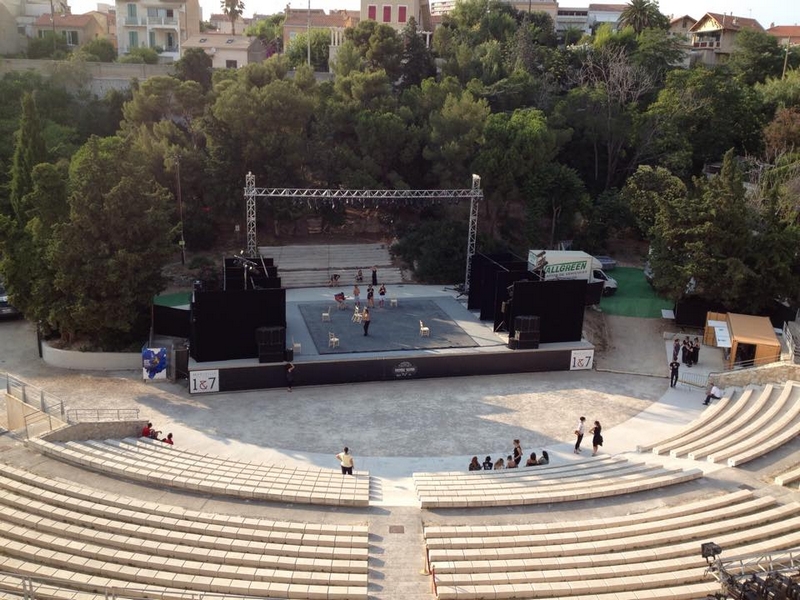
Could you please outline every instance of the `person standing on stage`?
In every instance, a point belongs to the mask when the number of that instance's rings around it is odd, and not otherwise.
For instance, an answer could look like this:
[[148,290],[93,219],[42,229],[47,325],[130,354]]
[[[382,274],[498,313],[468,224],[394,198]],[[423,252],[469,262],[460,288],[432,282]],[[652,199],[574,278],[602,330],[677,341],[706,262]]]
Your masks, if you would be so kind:
[[362,321],[364,332],[364,336],[368,336],[368,332],[370,324],[371,319],[369,309],[365,308],[362,314]]
[[354,303],[355,307],[360,308],[360,290],[359,286],[355,283],[353,290]]
[[380,288],[379,289],[379,304],[380,308],[384,308],[384,303],[386,292],[386,288],[384,284],[381,284]]
[[378,285],[377,270],[377,266],[373,266],[372,269],[371,279],[373,287]]
[[373,308],[374,306],[374,289],[372,285],[369,285],[367,289],[367,307],[369,308]]

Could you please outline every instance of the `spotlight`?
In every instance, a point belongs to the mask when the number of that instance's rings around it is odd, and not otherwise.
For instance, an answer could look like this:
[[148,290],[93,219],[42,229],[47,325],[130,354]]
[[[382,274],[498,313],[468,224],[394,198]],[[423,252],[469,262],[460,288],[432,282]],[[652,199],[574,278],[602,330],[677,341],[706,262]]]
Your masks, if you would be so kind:
[[707,542],[701,544],[701,556],[706,560],[709,565],[721,554],[722,550],[720,546],[713,542]]

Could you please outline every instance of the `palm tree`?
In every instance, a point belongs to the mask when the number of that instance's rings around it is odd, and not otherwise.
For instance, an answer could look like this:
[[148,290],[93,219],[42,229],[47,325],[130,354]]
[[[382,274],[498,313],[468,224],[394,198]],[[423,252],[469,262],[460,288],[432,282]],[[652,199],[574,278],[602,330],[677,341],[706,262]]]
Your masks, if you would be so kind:
[[221,0],[221,7],[224,15],[231,19],[232,35],[235,35],[235,21],[243,14],[245,7],[243,0]]
[[667,17],[660,12],[657,0],[630,0],[629,4],[622,11],[619,21],[621,27],[631,26],[637,34],[646,29],[653,28],[666,28],[669,24]]

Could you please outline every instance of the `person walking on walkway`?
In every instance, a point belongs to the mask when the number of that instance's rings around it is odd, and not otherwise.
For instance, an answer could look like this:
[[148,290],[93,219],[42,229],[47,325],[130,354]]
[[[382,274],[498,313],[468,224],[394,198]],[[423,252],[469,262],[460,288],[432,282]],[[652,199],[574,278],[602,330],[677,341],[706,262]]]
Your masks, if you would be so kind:
[[678,360],[678,356],[680,352],[681,347],[680,340],[677,337],[674,339],[673,346],[672,360],[676,361]]
[[596,420],[594,423],[594,427],[589,432],[593,434],[592,445],[593,443],[593,452],[592,456],[596,456],[599,448],[603,445],[603,436],[601,435],[602,427],[599,421]]
[[354,460],[352,455],[351,455],[348,447],[344,447],[343,451],[334,456],[340,461],[342,474],[345,475],[353,475]]
[[293,372],[295,368],[292,362],[287,362],[285,366],[285,375],[287,386],[287,392],[293,392],[293,386],[294,376]]
[[675,388],[678,380],[680,363],[674,358],[673,361],[669,364],[670,370],[670,387]]
[[368,332],[371,320],[369,308],[365,308],[362,314],[362,321],[364,332],[364,336],[368,336]]
[[574,453],[578,455],[581,451],[580,447],[584,436],[585,428],[585,417],[581,416],[574,432],[576,436],[576,442],[574,448]]

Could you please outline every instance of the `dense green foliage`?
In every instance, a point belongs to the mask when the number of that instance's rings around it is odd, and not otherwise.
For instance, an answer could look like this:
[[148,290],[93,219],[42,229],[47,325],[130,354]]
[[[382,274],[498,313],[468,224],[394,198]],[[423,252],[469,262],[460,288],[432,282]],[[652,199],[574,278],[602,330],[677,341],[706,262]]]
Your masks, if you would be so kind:
[[[729,62],[712,69],[698,65],[684,69],[679,43],[665,33],[665,20],[652,0],[632,0],[621,31],[602,26],[576,46],[560,45],[548,14],[520,12],[498,0],[462,0],[436,31],[429,50],[411,19],[402,32],[368,19],[348,30],[332,64],[334,79],[319,83],[306,65],[306,42],[300,35],[285,54],[235,70],[212,71],[203,51],[189,51],[176,65],[174,77],[155,77],[134,86],[130,98],[115,93],[101,100],[30,75],[8,75],[0,81],[0,263],[14,302],[27,314],[68,339],[127,340],[138,335],[149,297],[161,284],[160,268],[177,250],[176,180],[181,180],[184,233],[189,252],[213,245],[215,233],[241,222],[243,181],[249,170],[264,187],[467,188],[478,173],[485,196],[479,220],[480,249],[525,252],[530,247],[551,247],[564,238],[591,252],[605,251],[610,237],[633,237],[650,241],[657,288],[676,300],[690,291],[739,309],[760,310],[777,297],[797,298],[800,267],[796,250],[800,220],[800,49],[783,50],[763,34],[745,33]],[[423,280],[452,283],[462,278],[467,207],[446,202],[433,207],[390,205],[379,211],[386,236],[400,239],[395,250]],[[346,207],[334,204],[300,205],[275,201],[259,208],[259,221],[273,233],[309,213],[336,229],[346,222]],[[281,20],[278,15],[248,30],[276,45]],[[322,35],[311,41],[315,69],[328,64]],[[232,23],[242,7],[240,0],[221,0]],[[705,166],[723,161],[719,176],[703,176]]]

